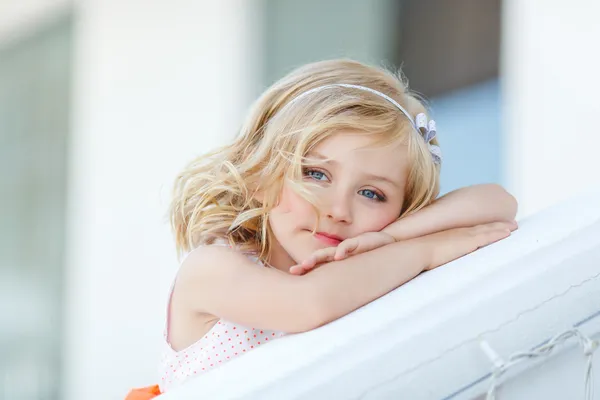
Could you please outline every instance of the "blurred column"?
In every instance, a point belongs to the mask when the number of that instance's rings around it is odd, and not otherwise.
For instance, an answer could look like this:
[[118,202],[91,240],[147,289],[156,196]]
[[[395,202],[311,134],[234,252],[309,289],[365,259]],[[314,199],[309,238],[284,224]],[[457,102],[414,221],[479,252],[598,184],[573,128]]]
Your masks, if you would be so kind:
[[500,121],[501,121],[499,71],[501,24],[501,0],[404,0],[402,10],[402,32],[400,46],[400,60],[410,83],[411,89],[423,94],[430,100],[431,112],[438,125],[439,139],[444,158],[441,174],[441,194],[465,186],[482,183],[502,183],[500,147],[501,140]]
[[254,3],[243,0],[220,1],[186,0],[151,2],[140,0],[80,0],[77,5],[73,141],[70,150],[71,162],[67,264],[67,338],[65,399],[101,400],[122,398],[131,387],[156,383],[168,288],[178,266],[166,215],[173,177],[192,158],[233,137],[251,97],[249,88],[256,82],[257,51],[254,34]]
[[567,2],[560,0],[505,0],[503,16],[503,97],[505,138],[504,149],[504,164],[509,187],[520,201],[520,216],[525,216],[600,183],[598,160],[600,141],[596,119],[600,112],[600,103],[597,98],[600,90],[600,54],[596,49],[600,40],[600,25],[598,21],[600,2],[593,0],[575,0]]
[[40,1],[16,2],[0,2],[0,399],[15,400],[60,399],[59,384],[62,372],[60,360],[63,335],[62,322],[64,316],[62,302],[64,268],[66,179],[67,173],[66,156],[69,131],[71,64],[71,20],[64,2]]
[[370,63],[392,66],[399,29],[399,3],[393,0],[306,0],[302,1],[290,0],[264,0],[264,23],[261,28],[263,32],[264,54],[263,80],[265,85],[269,85],[295,68],[306,63],[326,59],[347,57]]

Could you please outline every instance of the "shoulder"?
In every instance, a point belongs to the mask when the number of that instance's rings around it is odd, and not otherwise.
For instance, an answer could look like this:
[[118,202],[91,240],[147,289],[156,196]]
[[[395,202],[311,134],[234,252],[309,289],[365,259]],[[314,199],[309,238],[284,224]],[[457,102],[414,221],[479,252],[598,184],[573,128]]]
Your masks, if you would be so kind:
[[256,269],[256,264],[243,253],[227,246],[209,245],[199,247],[189,253],[182,263],[178,272],[173,293],[174,295],[173,301],[181,307],[196,312],[207,312],[215,302],[220,302],[232,293],[231,289],[235,287]]
[[257,265],[257,261],[254,261],[245,254],[228,246],[214,245],[200,246],[187,255],[180,267],[178,275],[178,281],[195,281],[201,278],[205,279],[215,275],[228,274],[239,269]]

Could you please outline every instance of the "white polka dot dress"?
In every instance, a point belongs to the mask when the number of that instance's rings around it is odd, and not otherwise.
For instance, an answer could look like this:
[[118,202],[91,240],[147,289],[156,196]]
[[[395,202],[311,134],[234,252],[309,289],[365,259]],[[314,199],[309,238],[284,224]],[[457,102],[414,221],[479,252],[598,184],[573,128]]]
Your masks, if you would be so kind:
[[[164,348],[159,370],[160,381],[159,386],[163,394],[172,388],[178,386],[190,377],[196,376],[219,366],[233,358],[239,356],[280,337],[286,333],[246,327],[223,320],[219,320],[200,340],[180,351],[174,351],[168,340],[168,322],[164,334]],[[260,266],[265,266],[254,257],[250,257]]]
[[160,366],[160,389],[163,393],[185,381],[188,377],[192,377],[219,366],[231,359],[285,335],[283,332],[279,332],[245,327],[220,320],[206,335],[186,349],[175,352],[167,341]]

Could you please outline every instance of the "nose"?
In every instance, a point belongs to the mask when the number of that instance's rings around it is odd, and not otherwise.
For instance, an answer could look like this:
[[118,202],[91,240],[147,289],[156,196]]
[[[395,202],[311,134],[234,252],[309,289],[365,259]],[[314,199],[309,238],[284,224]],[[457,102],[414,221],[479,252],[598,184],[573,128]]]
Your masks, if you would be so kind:
[[351,223],[352,219],[351,201],[350,196],[339,194],[337,195],[332,195],[328,202],[329,203],[326,209],[326,218],[335,222]]

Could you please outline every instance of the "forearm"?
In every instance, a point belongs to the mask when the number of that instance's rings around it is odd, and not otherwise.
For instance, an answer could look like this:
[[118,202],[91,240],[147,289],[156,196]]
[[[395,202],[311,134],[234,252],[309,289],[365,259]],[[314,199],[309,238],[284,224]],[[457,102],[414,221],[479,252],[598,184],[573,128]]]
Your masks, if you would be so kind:
[[322,325],[341,317],[370,302],[382,296],[412,279],[429,266],[428,253],[424,247],[425,242],[419,239],[395,243],[361,254],[343,260],[330,263],[308,274],[303,277],[312,288],[311,292],[318,297],[319,308],[318,325]]
[[382,231],[399,240],[405,240],[449,229],[474,226],[492,222],[509,221],[514,220],[517,210],[517,203],[514,197],[507,192],[499,185],[491,184],[487,185],[479,185],[463,188],[450,193],[440,198],[430,205],[415,213],[405,217],[391,224]]
[[267,329],[288,332],[301,332],[316,328],[349,313],[386,293],[411,279],[429,266],[432,252],[425,251],[426,238],[419,238],[414,240],[396,243],[344,260],[332,263],[302,276],[294,276],[272,268],[259,268],[245,256],[230,249],[214,246],[201,247],[191,254],[180,268],[172,301],[193,312],[209,314],[246,326],[256,326]]

